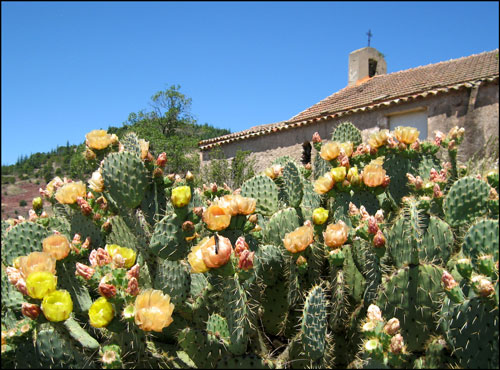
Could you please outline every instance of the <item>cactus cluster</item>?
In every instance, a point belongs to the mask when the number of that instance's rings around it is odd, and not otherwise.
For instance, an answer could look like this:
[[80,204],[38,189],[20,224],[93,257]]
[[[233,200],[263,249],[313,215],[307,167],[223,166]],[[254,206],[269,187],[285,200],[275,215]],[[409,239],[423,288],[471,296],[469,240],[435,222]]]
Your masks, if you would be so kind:
[[[121,368],[126,367],[175,368],[383,368],[498,367],[498,319],[499,289],[498,266],[498,171],[464,177],[455,158],[465,132],[455,127],[446,135],[438,132],[434,141],[419,142],[417,129],[406,127],[378,131],[363,144],[359,130],[349,122],[337,126],[330,140],[322,140],[316,132],[312,140],[318,154],[308,169],[286,156],[277,159],[262,173],[246,181],[239,190],[213,185],[195,188],[192,174],[164,174],[166,154],[152,155],[148,143],[131,133],[120,139],[99,129],[88,134],[86,158],[97,167],[87,184],[55,177],[40,193],[27,220],[21,218],[2,221],[2,368]],[[53,217],[42,212],[41,202],[52,204]],[[449,162],[439,160],[448,154]]]

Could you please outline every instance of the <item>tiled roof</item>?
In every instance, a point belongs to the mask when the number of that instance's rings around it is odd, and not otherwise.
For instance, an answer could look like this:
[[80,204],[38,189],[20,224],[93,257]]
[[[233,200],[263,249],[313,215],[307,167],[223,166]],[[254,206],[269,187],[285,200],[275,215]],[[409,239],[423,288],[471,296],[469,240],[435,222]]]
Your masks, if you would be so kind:
[[498,49],[491,51],[460,58],[387,74],[375,76],[362,83],[347,87],[331,95],[286,121],[254,127],[247,130],[199,142],[200,149],[207,149],[214,146],[234,141],[267,134],[279,130],[287,129],[360,111],[370,110],[380,107],[409,101],[418,97],[424,97],[454,90],[464,87],[470,87],[480,82],[497,80],[499,75],[499,64]]

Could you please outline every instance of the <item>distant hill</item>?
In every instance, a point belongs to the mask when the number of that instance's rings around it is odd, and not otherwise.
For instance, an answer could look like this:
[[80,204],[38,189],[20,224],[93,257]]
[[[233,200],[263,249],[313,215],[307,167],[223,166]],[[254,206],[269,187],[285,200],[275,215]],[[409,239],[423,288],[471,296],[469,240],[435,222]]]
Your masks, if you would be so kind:
[[[108,126],[107,133],[116,134],[120,140],[127,132],[135,132],[138,136],[150,142],[150,152],[155,156],[166,151],[168,160],[166,167],[166,173],[184,173],[189,170],[194,174],[200,174],[200,167],[197,142],[230,133],[229,130],[216,128],[208,124],[198,124],[189,112],[192,100],[180,92],[180,86],[171,85],[168,89],[158,92],[151,97],[152,111],[142,111],[130,114],[127,120],[119,127]],[[76,181],[80,180],[87,182],[95,168],[89,165],[83,155],[86,149],[84,137],[82,143],[78,145],[69,145],[69,142],[46,153],[37,152],[28,156],[21,156],[14,165],[2,165],[1,169],[2,191],[2,218],[4,218],[4,205],[9,204],[9,213],[15,212],[13,208],[21,194],[26,194],[24,199],[28,205],[20,207],[19,214],[26,216],[28,210],[31,206],[32,197],[37,195],[37,187],[42,187],[56,176],[68,177]],[[26,189],[16,189],[16,185]]]

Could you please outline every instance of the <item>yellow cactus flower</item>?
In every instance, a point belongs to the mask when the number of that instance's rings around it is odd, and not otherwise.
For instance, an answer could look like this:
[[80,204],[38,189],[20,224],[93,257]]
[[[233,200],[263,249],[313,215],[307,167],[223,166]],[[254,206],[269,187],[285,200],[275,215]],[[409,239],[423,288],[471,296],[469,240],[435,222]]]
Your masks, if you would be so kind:
[[332,172],[328,172],[321,176],[314,182],[314,191],[319,194],[324,194],[331,190],[334,186],[335,182],[331,173]]
[[134,304],[135,312],[135,322],[143,331],[152,331],[161,332],[164,328],[169,326],[173,322],[172,313],[174,309],[174,304],[170,303],[170,296],[167,294],[163,294],[162,291],[149,289],[137,296]]
[[362,177],[364,184],[370,187],[375,187],[381,185],[384,181],[386,173],[381,164],[378,164],[375,159],[369,164],[365,166],[362,173]]
[[191,190],[189,186],[181,186],[173,189],[172,192],[171,198],[172,202],[175,207],[180,208],[185,206],[190,202],[191,198]]
[[314,238],[314,231],[312,225],[304,225],[285,235],[285,237],[283,240],[284,245],[287,250],[292,253],[296,253],[300,252],[304,250],[313,242]]
[[389,130],[385,129],[384,129],[372,134],[369,138],[367,142],[370,147],[376,149],[380,147],[386,143],[389,136]]
[[56,191],[55,197],[58,202],[62,204],[71,204],[75,203],[78,197],[86,197],[86,185],[81,181],[76,182],[72,182],[65,184]]
[[349,157],[352,155],[354,148],[354,146],[352,142],[348,141],[349,142],[340,143],[339,145],[341,149],[344,149],[346,156]]
[[312,216],[314,224],[320,225],[325,223],[327,221],[329,213],[328,210],[325,209],[321,207],[320,208],[316,208],[313,212]]
[[63,180],[58,176],[57,176],[49,182],[46,186],[46,190],[48,193],[49,198],[52,197],[53,193],[54,193],[54,189],[56,186],[60,186],[63,184]]
[[352,182],[356,181],[359,177],[358,170],[357,166],[356,166],[349,168],[349,169],[346,176],[348,181],[351,182]]
[[23,278],[26,279],[31,273],[39,271],[45,271],[50,273],[55,274],[56,270],[55,267],[56,263],[56,259],[48,253],[42,252],[31,252],[28,256],[24,256],[20,257],[19,262],[19,269]]
[[399,126],[394,130],[394,134],[398,141],[402,143],[408,144],[412,144],[413,143],[417,140],[419,136],[419,132],[416,128],[412,127]]
[[102,192],[104,188],[104,182],[101,171],[97,170],[92,173],[92,176],[90,180],[88,180],[89,186],[90,189],[96,192]]
[[334,248],[338,248],[342,246],[347,240],[348,236],[348,226],[344,222],[340,221],[335,224],[329,224],[323,234],[324,238],[324,243],[329,247]]
[[197,246],[192,247],[191,251],[188,255],[188,261],[191,267],[191,273],[203,273],[209,270],[205,263],[203,259],[202,251],[201,249],[203,245],[209,241],[209,237],[205,237]]
[[88,312],[90,325],[96,328],[101,328],[106,326],[113,320],[114,316],[114,310],[112,304],[104,297],[100,297],[90,307]]
[[98,150],[107,148],[110,145],[116,140],[112,135],[108,134],[106,130],[94,130],[86,134],[86,144],[89,148]]
[[129,268],[133,266],[135,262],[136,258],[136,253],[133,249],[129,248],[122,247],[114,244],[110,244],[105,246],[105,249],[111,257],[113,259],[116,254],[119,254],[125,260],[124,267]]
[[54,322],[64,321],[64,320],[68,319],[73,309],[73,303],[70,294],[65,290],[56,290],[44,296],[41,306],[41,308],[47,320]]
[[143,160],[147,157],[149,149],[149,142],[144,140],[145,139],[139,139],[139,144],[141,152],[141,159]]
[[45,252],[49,254],[57,260],[61,260],[68,256],[70,249],[70,244],[68,240],[64,235],[60,234],[53,234],[42,241],[43,248],[43,252]]
[[36,299],[41,299],[51,292],[56,290],[57,283],[57,279],[55,275],[49,272],[43,271],[39,271],[31,273],[27,278],[26,283],[27,291],[29,296]]
[[332,168],[330,171],[332,175],[333,180],[337,183],[337,182],[341,182],[344,181],[347,172],[346,167],[340,166],[341,167]]
[[205,223],[209,229],[215,231],[219,231],[225,229],[229,226],[231,220],[231,216],[230,211],[226,208],[221,207],[217,204],[213,204],[207,208],[203,213],[202,218]]
[[330,141],[323,144],[320,151],[320,156],[325,160],[329,161],[335,159],[340,153],[340,146],[338,142],[334,142]]

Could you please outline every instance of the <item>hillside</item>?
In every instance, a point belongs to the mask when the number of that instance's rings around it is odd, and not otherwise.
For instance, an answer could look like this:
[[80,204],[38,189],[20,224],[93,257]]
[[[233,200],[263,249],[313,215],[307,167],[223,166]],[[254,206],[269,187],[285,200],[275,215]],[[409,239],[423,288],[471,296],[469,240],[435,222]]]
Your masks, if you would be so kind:
[[[230,133],[228,129],[220,129],[207,124],[199,124],[190,114],[191,99],[180,92],[180,86],[173,85],[164,91],[159,91],[151,97],[152,110],[133,113],[119,127],[111,126],[107,128],[108,133],[114,133],[120,139],[129,132],[134,132],[140,137],[149,142],[149,150],[155,157],[164,151],[167,155],[168,161],[165,173],[183,173],[188,170],[195,174],[200,174],[200,167],[197,143],[201,140],[212,138]],[[38,189],[47,183],[56,176],[70,178],[76,181],[80,180],[85,182],[89,179],[94,168],[90,166],[84,157],[86,147],[83,137],[80,145],[61,145],[46,153],[35,153],[28,156],[21,156],[14,165],[2,166],[2,219],[17,216],[16,212],[26,218],[33,198],[39,195]],[[18,204],[23,200],[27,202],[26,207]],[[93,126],[89,131],[102,128]]]

